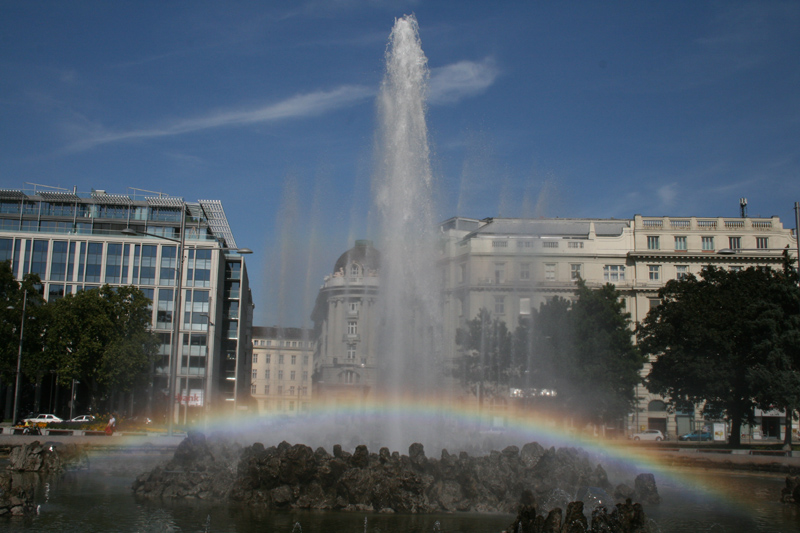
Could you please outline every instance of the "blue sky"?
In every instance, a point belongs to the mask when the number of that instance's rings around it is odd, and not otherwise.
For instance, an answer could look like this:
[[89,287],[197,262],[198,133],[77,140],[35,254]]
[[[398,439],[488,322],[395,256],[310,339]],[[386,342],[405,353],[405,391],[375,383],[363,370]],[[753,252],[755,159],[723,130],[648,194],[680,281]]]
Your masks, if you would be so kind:
[[793,228],[793,202],[800,199],[800,2],[672,1],[593,2],[417,1],[338,0],[281,2],[1,1],[0,10],[0,188],[29,188],[28,183],[130,194],[130,187],[196,199],[221,199],[238,244],[256,251],[248,260],[258,325],[306,325],[315,293],[338,256],[358,238],[375,238],[370,207],[376,95],[384,71],[383,57],[394,19],[414,12],[431,72],[428,116],[439,217],[535,216],[628,218],[637,213],[648,215],[737,216],[739,197],[748,197],[750,215],[777,216]]

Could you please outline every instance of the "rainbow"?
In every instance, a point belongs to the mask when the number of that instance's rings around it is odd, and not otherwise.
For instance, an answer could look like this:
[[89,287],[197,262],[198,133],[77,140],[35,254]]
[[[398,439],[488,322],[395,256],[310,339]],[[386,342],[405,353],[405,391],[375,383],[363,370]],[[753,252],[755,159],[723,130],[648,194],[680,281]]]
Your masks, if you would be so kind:
[[238,436],[242,442],[261,442],[269,446],[284,441],[324,447],[329,451],[334,444],[341,444],[344,449],[350,451],[358,444],[366,444],[373,453],[382,445],[405,454],[411,442],[422,442],[431,458],[443,448],[456,453],[462,450],[472,453],[476,447],[491,445],[493,449],[501,449],[506,446],[537,442],[545,446],[581,448],[606,469],[612,480],[621,481],[614,473],[654,473],[659,486],[670,484],[684,488],[696,497],[745,507],[746,501],[737,501],[727,483],[709,481],[705,471],[683,467],[675,467],[669,454],[643,443],[634,443],[624,438],[606,438],[565,426],[563,417],[555,416],[553,412],[507,406],[490,409],[478,409],[475,403],[444,401],[440,398],[401,396],[367,401],[357,398],[342,398],[334,402],[316,404],[307,411],[292,417],[275,413],[255,418],[251,415],[233,420],[229,415],[210,420],[206,429],[211,431],[218,430]]

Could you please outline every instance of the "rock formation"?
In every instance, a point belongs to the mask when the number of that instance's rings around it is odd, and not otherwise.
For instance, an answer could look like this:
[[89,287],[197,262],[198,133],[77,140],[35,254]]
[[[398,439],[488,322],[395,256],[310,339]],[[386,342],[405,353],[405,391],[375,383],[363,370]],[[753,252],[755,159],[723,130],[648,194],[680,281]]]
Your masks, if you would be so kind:
[[191,498],[235,502],[277,509],[291,508],[415,513],[464,511],[481,512],[516,512],[523,493],[528,492],[532,501],[549,502],[554,494],[574,495],[582,487],[604,492],[612,488],[602,466],[592,466],[586,454],[571,448],[546,450],[536,443],[526,444],[521,450],[514,446],[479,457],[472,457],[464,452],[454,455],[443,449],[439,459],[427,458],[421,444],[410,445],[408,456],[383,448],[373,454],[363,445],[357,446],[352,454],[335,445],[330,455],[323,447],[313,450],[308,446],[283,442],[276,447],[265,447],[259,443],[243,448],[216,437],[206,439],[201,433],[191,433],[179,446],[173,459],[152,471],[139,476],[132,487],[136,496],[156,498]]
[[632,503],[630,499],[613,507],[610,515],[605,507],[598,507],[592,510],[590,524],[584,513],[584,503],[580,501],[570,502],[564,514],[561,508],[555,508],[544,514],[539,514],[539,509],[532,494],[526,491],[522,498],[516,520],[504,533],[646,533],[650,532],[649,523],[643,510],[639,503]]
[[19,472],[59,473],[69,468],[85,468],[88,464],[88,458],[84,449],[80,446],[73,444],[49,443],[41,444],[38,440],[31,443],[13,447],[9,455],[9,463],[7,469]]
[[10,472],[0,472],[0,517],[29,515],[35,513],[35,507],[33,497],[34,490],[32,485],[25,485],[19,475],[15,475]]

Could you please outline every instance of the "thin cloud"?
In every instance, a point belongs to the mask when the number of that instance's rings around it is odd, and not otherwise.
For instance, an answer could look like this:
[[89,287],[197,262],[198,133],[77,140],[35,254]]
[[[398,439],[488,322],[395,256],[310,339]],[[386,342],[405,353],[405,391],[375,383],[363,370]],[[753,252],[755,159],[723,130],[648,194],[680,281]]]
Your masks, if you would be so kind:
[[173,136],[207,130],[292,119],[321,115],[327,112],[353,105],[375,95],[375,90],[367,86],[341,86],[331,91],[322,91],[294,96],[280,102],[253,109],[219,112],[195,118],[177,120],[157,127],[115,132],[102,131],[75,142],[68,147],[68,151],[84,151],[100,145],[134,140]]
[[461,61],[447,66],[431,69],[431,73],[428,102],[433,105],[440,104],[450,104],[455,103],[465,98],[481,94],[493,84],[500,72],[492,58],[486,58],[480,62],[468,61]]

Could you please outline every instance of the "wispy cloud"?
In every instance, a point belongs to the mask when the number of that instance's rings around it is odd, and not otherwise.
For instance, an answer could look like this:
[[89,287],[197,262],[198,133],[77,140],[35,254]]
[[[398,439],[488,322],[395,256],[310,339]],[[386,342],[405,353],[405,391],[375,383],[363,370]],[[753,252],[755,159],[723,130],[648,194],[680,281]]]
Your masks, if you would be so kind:
[[180,119],[154,127],[119,131],[96,130],[83,138],[73,142],[68,147],[68,151],[84,151],[100,145],[134,140],[174,136],[200,131],[262,123],[321,115],[327,112],[353,105],[375,95],[375,90],[369,87],[348,85],[339,87],[331,91],[322,91],[297,95],[276,103],[249,109],[217,112],[193,118]]
[[500,72],[492,58],[488,57],[479,62],[469,61],[462,61],[442,67],[431,69],[428,103],[433,104],[448,104],[455,103],[464,98],[480,94],[493,84]]

